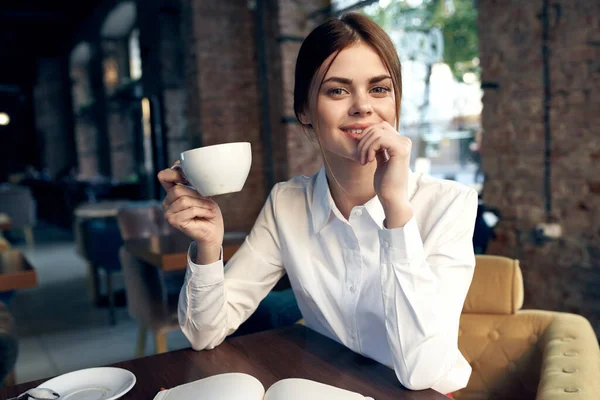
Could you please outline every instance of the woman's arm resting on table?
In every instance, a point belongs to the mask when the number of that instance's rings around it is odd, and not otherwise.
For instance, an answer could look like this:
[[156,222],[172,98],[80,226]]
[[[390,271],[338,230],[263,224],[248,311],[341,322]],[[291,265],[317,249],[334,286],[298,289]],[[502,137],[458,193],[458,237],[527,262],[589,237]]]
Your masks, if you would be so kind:
[[470,367],[462,357],[458,349],[458,334],[460,314],[472,279],[475,263],[472,238],[477,207],[477,192],[470,190],[464,190],[457,193],[429,232],[424,246],[414,215],[402,228],[380,230],[381,252],[381,277],[387,336],[392,352],[394,368],[399,380],[405,387],[415,390],[433,388],[443,393],[448,393],[465,386],[470,375]]

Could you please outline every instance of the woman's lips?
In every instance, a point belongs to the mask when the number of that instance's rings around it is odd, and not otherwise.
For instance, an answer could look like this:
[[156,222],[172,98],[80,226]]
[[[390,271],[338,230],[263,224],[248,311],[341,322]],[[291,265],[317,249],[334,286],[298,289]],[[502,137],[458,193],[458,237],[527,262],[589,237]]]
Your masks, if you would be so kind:
[[341,131],[349,137],[358,141],[363,131],[363,129],[341,129]]

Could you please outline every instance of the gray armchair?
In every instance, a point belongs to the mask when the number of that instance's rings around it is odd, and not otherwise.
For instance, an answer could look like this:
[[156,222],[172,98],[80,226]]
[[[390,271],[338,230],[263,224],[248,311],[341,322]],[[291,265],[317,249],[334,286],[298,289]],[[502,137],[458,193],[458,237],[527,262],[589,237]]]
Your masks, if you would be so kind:
[[32,246],[34,242],[33,227],[36,222],[36,215],[37,205],[29,187],[6,183],[0,185],[0,213],[6,213],[11,219],[13,229],[20,229],[24,231],[25,237],[28,245]]

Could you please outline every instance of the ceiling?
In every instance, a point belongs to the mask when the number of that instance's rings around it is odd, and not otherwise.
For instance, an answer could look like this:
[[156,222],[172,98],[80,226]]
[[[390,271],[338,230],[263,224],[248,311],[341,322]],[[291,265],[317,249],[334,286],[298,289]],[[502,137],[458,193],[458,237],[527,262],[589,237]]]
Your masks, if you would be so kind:
[[31,81],[37,58],[44,56],[54,56],[66,53],[72,44],[72,39],[74,28],[87,19],[101,0],[85,0],[81,1],[63,0],[0,0],[0,56],[2,60],[0,64],[0,84],[17,84]]

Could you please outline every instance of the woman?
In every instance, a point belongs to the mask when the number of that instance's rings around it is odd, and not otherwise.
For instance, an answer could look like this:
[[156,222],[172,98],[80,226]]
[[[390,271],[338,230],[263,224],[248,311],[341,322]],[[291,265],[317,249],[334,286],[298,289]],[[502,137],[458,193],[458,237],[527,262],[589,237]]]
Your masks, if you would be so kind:
[[180,295],[179,320],[184,333],[196,350],[214,348],[250,316],[277,281],[287,273],[307,326],[342,343],[352,350],[393,368],[400,382],[410,390],[431,388],[447,394],[466,386],[471,369],[457,347],[459,317],[472,277],[475,262],[472,244],[473,229],[477,205],[477,193],[457,183],[411,173],[409,167],[411,141],[397,133],[401,94],[401,66],[391,40],[374,22],[359,14],[349,14],[317,27],[304,41],[297,58],[294,106],[297,117],[321,148],[325,166],[313,177],[298,176],[274,187],[245,242],[224,269],[221,257],[223,222],[219,207],[214,201],[176,184],[184,179],[176,170],[166,169],[157,175],[167,192],[164,205],[168,222],[195,240],[190,247],[186,279]]

